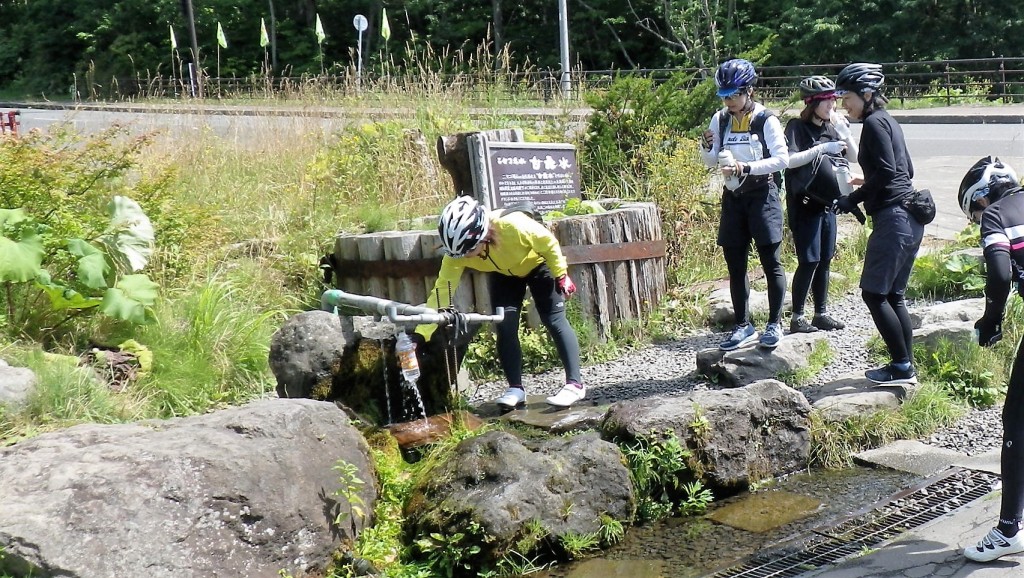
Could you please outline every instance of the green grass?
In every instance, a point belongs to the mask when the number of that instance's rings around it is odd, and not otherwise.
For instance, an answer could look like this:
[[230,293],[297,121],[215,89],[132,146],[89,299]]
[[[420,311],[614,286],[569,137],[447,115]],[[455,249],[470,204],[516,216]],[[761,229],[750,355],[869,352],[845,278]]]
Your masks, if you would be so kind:
[[818,411],[811,414],[811,433],[812,445],[810,459],[812,466],[830,469],[841,469],[853,466],[852,455],[862,450],[876,447],[901,439],[915,439],[928,434],[941,427],[951,425],[966,410],[966,404],[958,400],[939,384],[932,382],[925,383],[896,410],[882,410],[872,414],[853,417],[840,422],[827,422]]

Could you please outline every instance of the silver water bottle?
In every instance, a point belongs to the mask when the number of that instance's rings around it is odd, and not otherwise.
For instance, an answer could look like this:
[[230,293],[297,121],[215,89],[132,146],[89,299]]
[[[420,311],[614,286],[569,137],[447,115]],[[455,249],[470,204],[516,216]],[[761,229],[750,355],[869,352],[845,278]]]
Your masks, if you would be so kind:
[[853,192],[854,188],[851,182],[852,178],[852,175],[849,169],[849,165],[844,162],[834,164],[833,167],[836,174],[836,178],[840,193],[844,196],[846,196]]

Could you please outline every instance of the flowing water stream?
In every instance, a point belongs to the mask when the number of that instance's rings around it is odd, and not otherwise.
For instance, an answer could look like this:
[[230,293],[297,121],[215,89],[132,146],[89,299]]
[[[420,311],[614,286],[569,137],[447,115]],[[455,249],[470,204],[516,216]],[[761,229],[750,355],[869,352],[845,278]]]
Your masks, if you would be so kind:
[[867,508],[921,480],[917,476],[892,470],[857,467],[837,472],[817,472],[796,474],[774,481],[752,493],[747,492],[714,503],[703,516],[670,519],[628,529],[622,541],[594,558],[556,566],[534,575],[545,578],[622,577],[635,578],[694,578],[708,575],[738,563],[747,558]]

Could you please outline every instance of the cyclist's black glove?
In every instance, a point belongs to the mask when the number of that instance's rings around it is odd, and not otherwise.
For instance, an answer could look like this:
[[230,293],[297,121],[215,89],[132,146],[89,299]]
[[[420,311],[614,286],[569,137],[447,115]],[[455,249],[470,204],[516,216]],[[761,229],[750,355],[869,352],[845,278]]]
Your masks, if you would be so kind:
[[1002,337],[1002,333],[1001,322],[992,322],[983,317],[976,322],[974,326],[978,344],[983,347],[988,347],[993,345],[1000,341]]

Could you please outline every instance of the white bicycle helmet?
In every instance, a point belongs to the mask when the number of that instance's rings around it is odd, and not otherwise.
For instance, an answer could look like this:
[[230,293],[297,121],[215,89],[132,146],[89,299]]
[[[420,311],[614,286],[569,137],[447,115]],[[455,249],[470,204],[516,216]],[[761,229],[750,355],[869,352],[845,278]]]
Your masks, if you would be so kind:
[[962,210],[970,219],[978,211],[984,209],[976,203],[982,199],[988,199],[988,204],[992,204],[1010,193],[1020,189],[1020,181],[1014,170],[996,157],[988,156],[980,159],[968,170],[959,187],[958,200]]
[[443,210],[439,219],[438,229],[444,252],[453,257],[462,257],[474,250],[487,234],[490,227],[485,208],[473,198],[465,196],[460,196],[448,204]]

